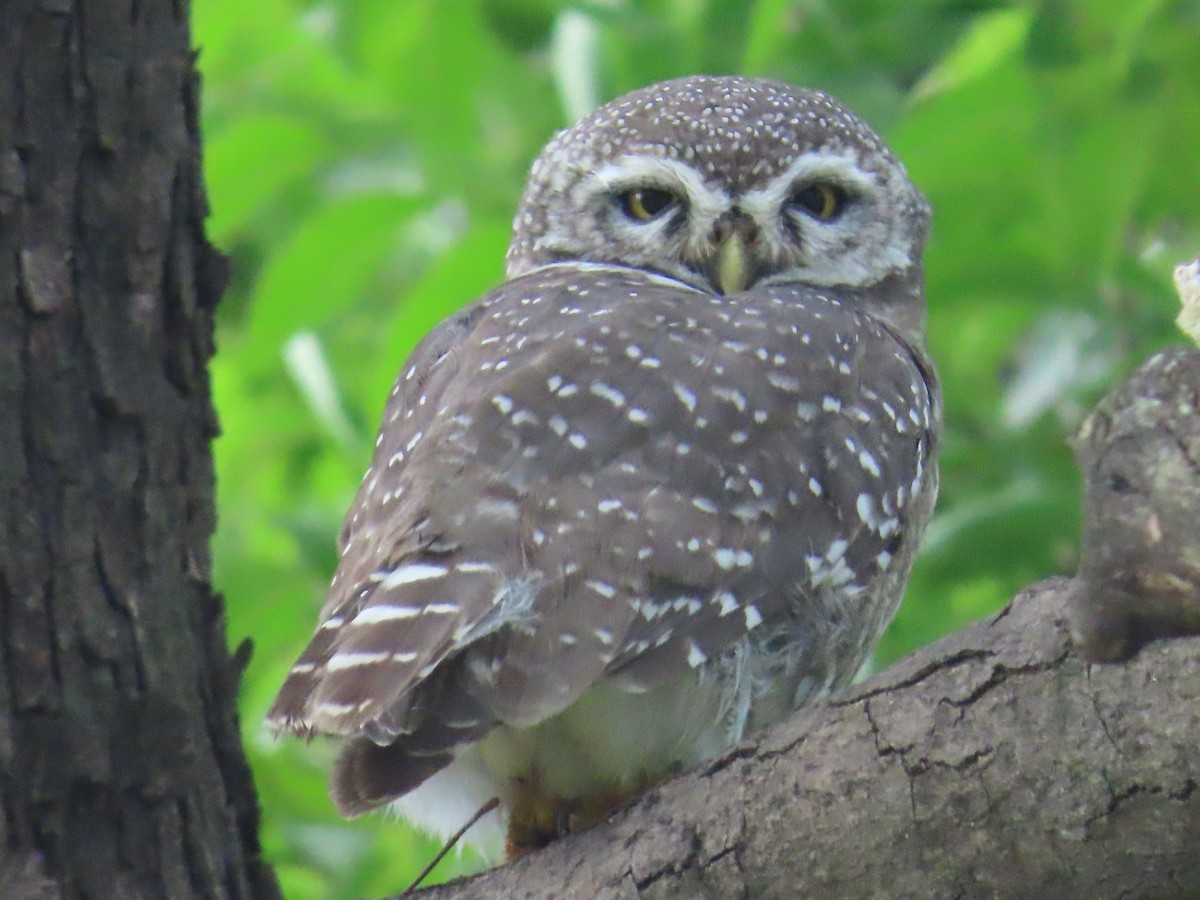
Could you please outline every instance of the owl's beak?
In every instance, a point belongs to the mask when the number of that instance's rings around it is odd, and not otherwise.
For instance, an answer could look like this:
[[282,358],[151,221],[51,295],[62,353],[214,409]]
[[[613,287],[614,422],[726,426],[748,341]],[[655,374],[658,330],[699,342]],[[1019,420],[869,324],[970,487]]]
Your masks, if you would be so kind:
[[754,252],[756,242],[753,227],[749,221],[741,218],[719,224],[716,251],[709,261],[708,267],[711,283],[724,295],[739,293],[751,286],[760,274],[760,264]]
[[738,293],[744,290],[749,284],[749,270],[746,243],[741,231],[735,230],[729,233],[720,244],[714,262],[714,280],[721,293],[726,295]]

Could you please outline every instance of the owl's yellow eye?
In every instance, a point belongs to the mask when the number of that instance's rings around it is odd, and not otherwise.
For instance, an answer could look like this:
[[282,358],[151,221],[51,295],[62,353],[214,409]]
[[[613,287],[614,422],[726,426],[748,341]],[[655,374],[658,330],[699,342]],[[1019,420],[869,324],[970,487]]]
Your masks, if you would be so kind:
[[641,222],[648,222],[657,218],[669,211],[679,202],[676,195],[666,190],[654,188],[635,188],[621,192],[618,196],[618,201],[622,211],[628,218]]
[[829,221],[840,215],[844,208],[847,196],[844,190],[834,184],[823,182],[815,182],[799,188],[788,201],[788,205],[820,221]]

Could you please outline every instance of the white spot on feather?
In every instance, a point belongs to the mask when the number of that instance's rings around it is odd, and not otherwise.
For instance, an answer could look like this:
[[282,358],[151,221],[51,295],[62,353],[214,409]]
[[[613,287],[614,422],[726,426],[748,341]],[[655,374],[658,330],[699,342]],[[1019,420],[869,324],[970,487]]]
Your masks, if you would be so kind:
[[673,384],[673,390],[676,396],[689,412],[693,412],[696,407],[696,397],[694,393],[678,381]]
[[389,572],[376,572],[371,574],[371,580],[378,581],[381,589],[390,589],[402,585],[441,577],[447,574],[448,570],[445,566],[421,563],[413,563],[393,570]]
[[327,671],[340,671],[346,669],[378,664],[388,660],[393,654],[389,651],[379,651],[377,652],[340,652],[333,655],[326,665]]
[[352,619],[352,625],[356,626],[373,624],[381,622],[413,618],[421,614],[422,608],[418,606],[398,606],[381,604],[367,606]]

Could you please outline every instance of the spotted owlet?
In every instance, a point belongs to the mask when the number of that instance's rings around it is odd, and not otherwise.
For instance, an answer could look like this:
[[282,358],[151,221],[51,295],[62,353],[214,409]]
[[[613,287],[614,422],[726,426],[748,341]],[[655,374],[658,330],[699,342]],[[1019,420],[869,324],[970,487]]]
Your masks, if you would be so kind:
[[340,562],[314,637],[289,674],[268,717],[274,728],[341,739],[330,790],[339,811],[351,817],[388,803],[416,824],[447,835],[494,795],[502,804],[466,837],[492,857],[544,844],[564,829],[593,822],[636,793],[849,682],[893,616],[935,499],[940,400],[934,369],[925,353],[922,253],[928,230],[928,206],[895,156],[866,124],[823,93],[737,77],[695,77],[654,85],[610,102],[554,138],[534,163],[515,221],[504,283],[434,329],[406,361],[388,401],[374,458],[342,529]]

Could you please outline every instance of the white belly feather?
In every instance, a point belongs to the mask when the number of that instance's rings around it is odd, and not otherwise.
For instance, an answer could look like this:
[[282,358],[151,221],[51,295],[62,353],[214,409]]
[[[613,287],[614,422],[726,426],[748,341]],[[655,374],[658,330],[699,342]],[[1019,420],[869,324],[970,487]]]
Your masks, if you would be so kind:
[[711,671],[689,672],[679,680],[645,693],[630,693],[605,680],[597,683],[569,708],[529,729],[500,726],[481,741],[458,751],[453,762],[410,793],[390,804],[391,809],[418,827],[446,840],[492,797],[499,797],[502,806],[482,819],[462,838],[492,862],[502,858],[515,781],[536,779],[546,791],[567,800],[614,789],[634,791],[717,754],[724,747],[740,738],[745,725],[745,702],[735,702],[742,679],[721,678]]

